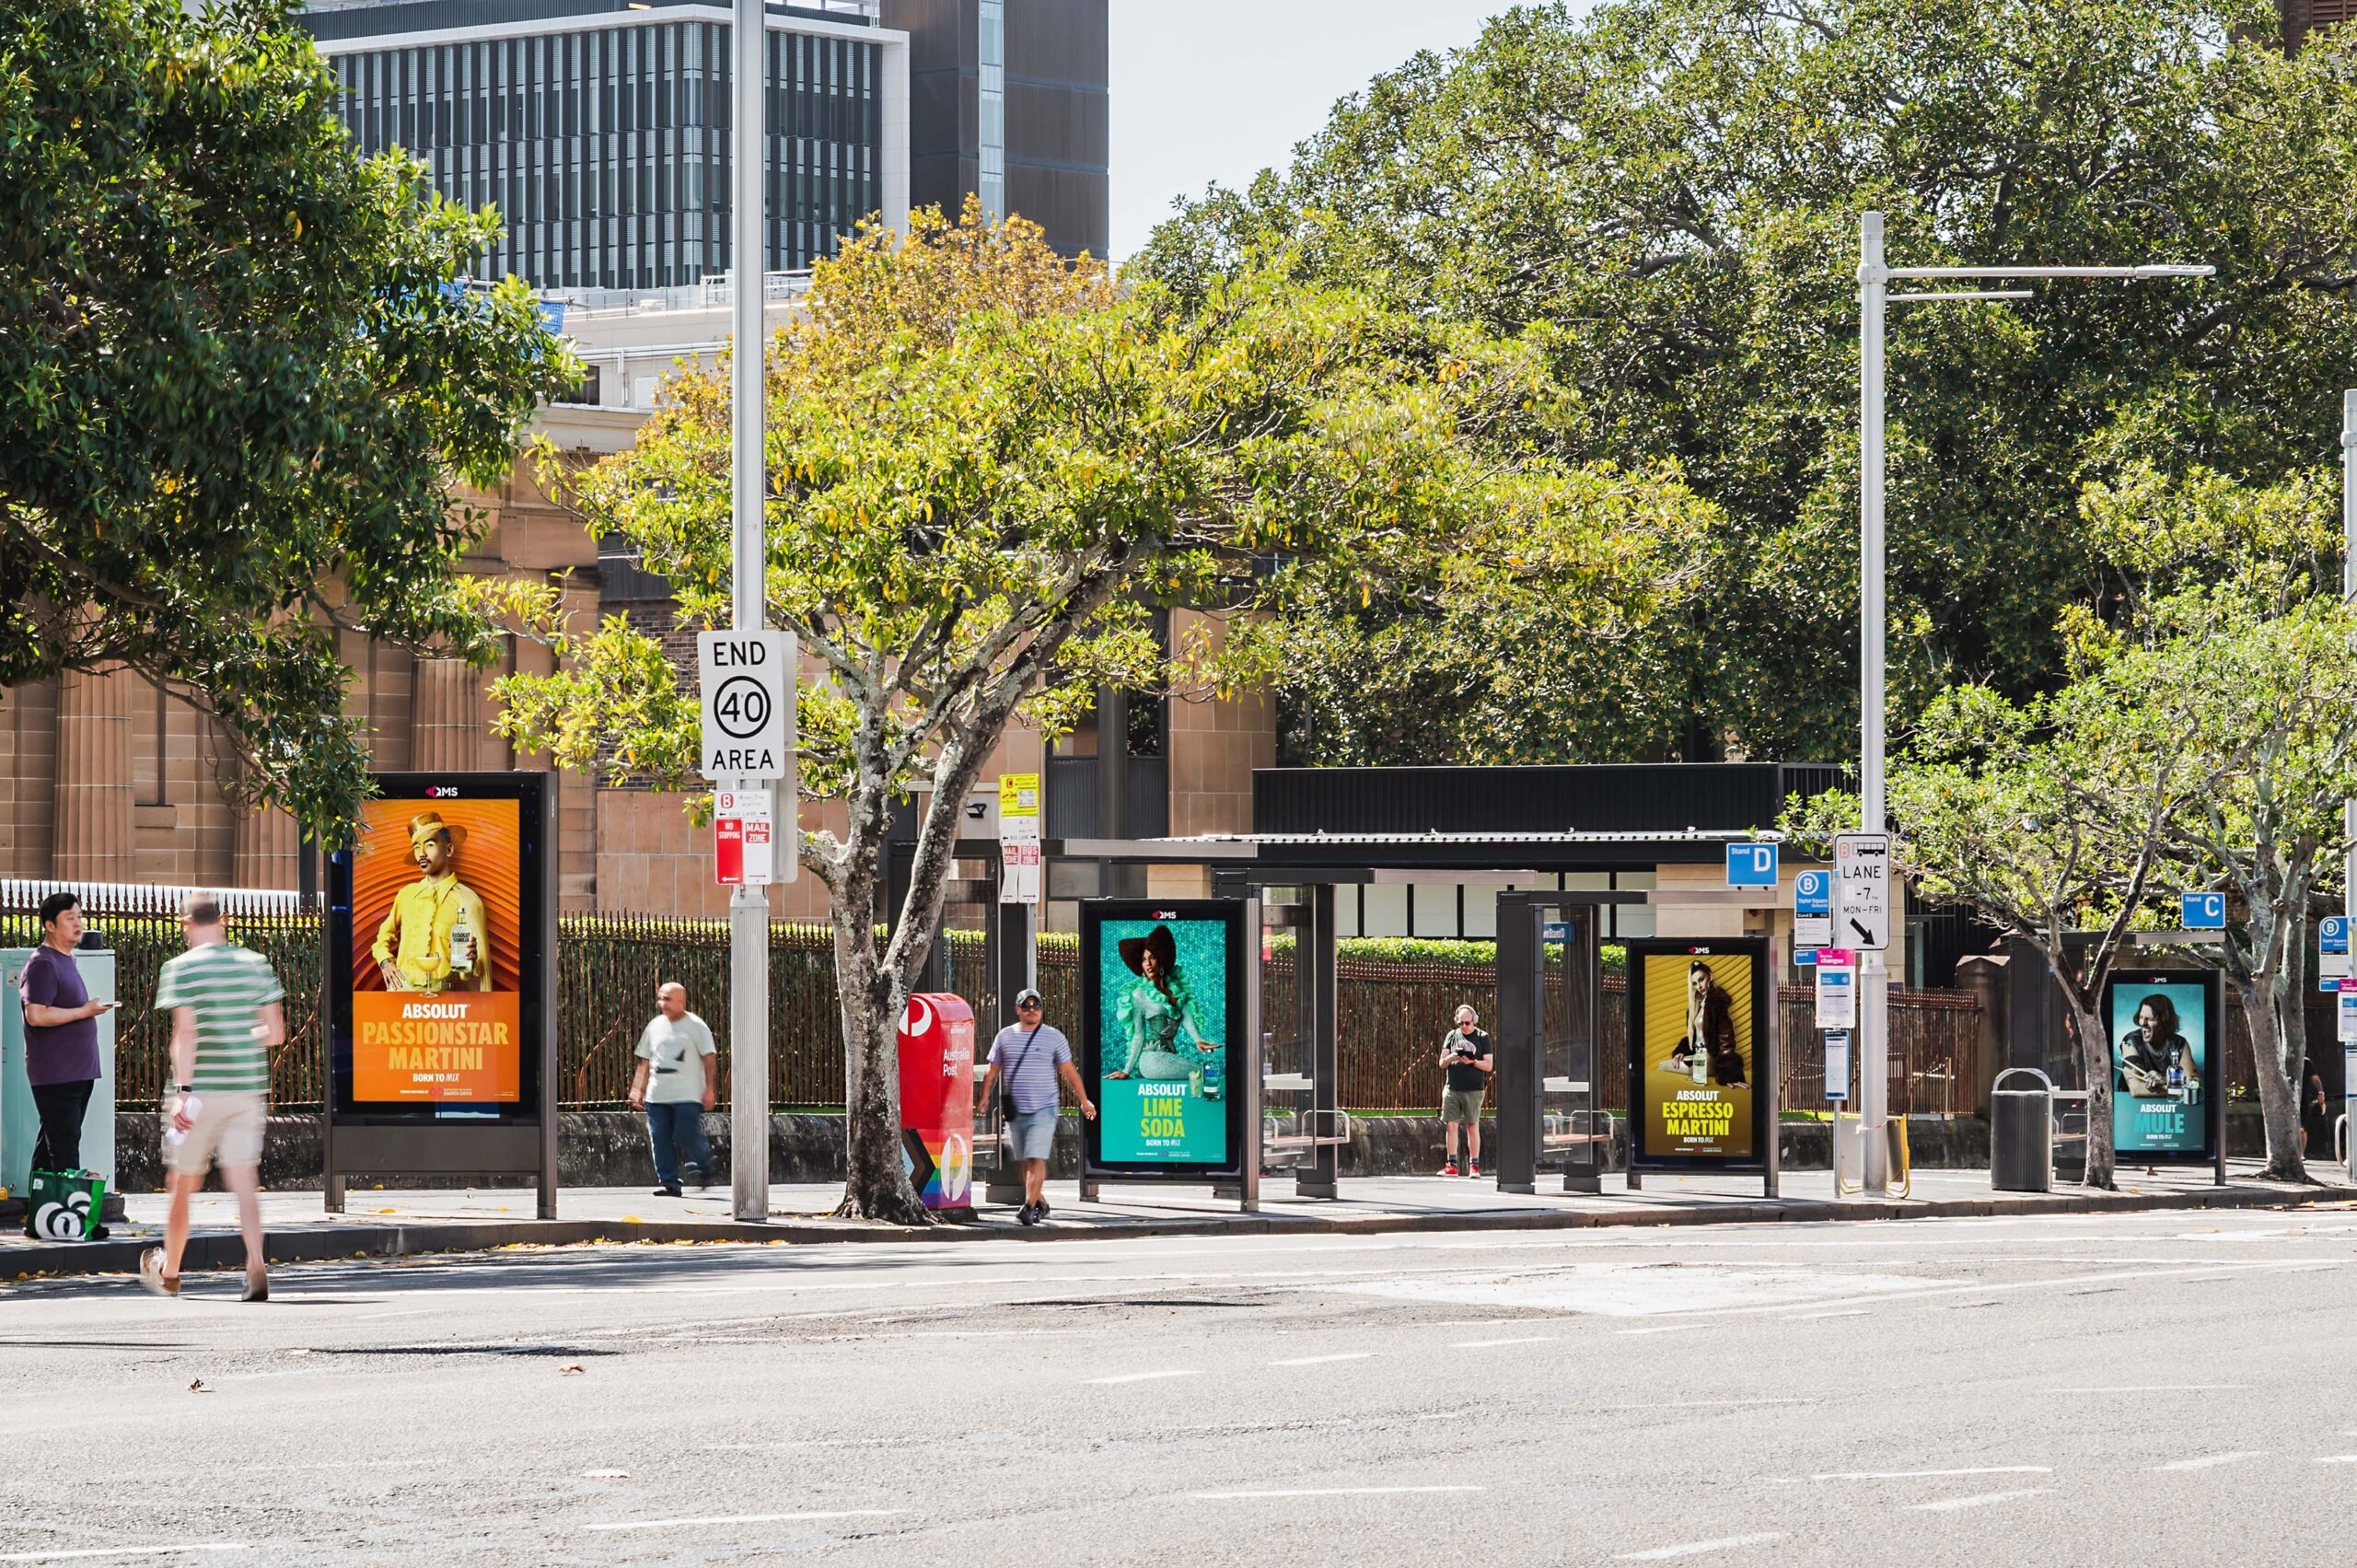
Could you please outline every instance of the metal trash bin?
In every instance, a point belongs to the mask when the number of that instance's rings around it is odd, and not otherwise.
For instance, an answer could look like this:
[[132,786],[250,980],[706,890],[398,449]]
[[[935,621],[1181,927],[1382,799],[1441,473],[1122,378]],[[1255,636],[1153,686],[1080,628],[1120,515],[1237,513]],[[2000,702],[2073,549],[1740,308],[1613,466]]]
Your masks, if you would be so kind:
[[[2051,1192],[2054,1176],[2053,1088],[2051,1080],[2038,1068],[2015,1067],[1999,1074],[1991,1088],[1991,1188],[2000,1191]],[[2005,1082],[2015,1075],[2035,1081],[2036,1086],[2009,1090]]]

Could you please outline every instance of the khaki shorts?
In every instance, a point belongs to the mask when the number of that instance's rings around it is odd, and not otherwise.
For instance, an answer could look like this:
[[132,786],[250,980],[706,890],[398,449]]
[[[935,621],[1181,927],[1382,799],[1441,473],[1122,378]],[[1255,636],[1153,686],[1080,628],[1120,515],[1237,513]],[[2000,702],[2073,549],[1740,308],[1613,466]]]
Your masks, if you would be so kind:
[[1461,1090],[1445,1087],[1441,1113],[1443,1121],[1477,1125],[1481,1121],[1486,1090],[1482,1089]]
[[206,1092],[192,1097],[200,1103],[191,1128],[176,1145],[172,1140],[172,1118],[168,1105],[162,1116],[164,1164],[169,1173],[202,1177],[215,1159],[224,1167],[258,1167],[263,1148],[267,1097],[259,1093]]

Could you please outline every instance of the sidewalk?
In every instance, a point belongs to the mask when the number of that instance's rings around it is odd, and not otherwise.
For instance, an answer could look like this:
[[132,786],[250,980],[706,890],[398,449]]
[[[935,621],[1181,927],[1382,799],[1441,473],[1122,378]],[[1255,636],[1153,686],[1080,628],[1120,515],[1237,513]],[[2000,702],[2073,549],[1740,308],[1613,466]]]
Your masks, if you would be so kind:
[[[2256,1181],[2257,1162],[2240,1162],[2223,1189],[2203,1170],[2165,1170],[2154,1176],[2123,1172],[2119,1192],[2095,1192],[2062,1184],[2052,1194],[1993,1193],[1985,1171],[1919,1171],[1910,1198],[1886,1202],[1836,1196],[1829,1171],[1786,1173],[1779,1200],[1763,1199],[1758,1177],[1647,1176],[1642,1192],[1628,1192],[1623,1176],[1607,1176],[1602,1195],[1569,1196],[1546,1174],[1535,1196],[1501,1194],[1488,1179],[1345,1178],[1335,1201],[1296,1198],[1289,1173],[1264,1180],[1261,1211],[1248,1215],[1202,1187],[1107,1186],[1101,1203],[1081,1203],[1074,1182],[1051,1182],[1051,1221],[1021,1228],[1011,1209],[982,1206],[975,1222],[916,1231],[828,1216],[840,1189],[815,1185],[772,1186],[769,1224],[733,1221],[726,1188],[669,1200],[639,1189],[564,1189],[557,1220],[538,1220],[530,1190],[352,1191],[345,1214],[327,1214],[316,1191],[265,1193],[264,1222],[274,1262],[588,1243],[712,1241],[795,1244],[1101,1239],[1172,1236],[1421,1232],[2139,1212],[2220,1207],[2259,1208],[2357,1202],[2357,1190],[2342,1185],[2295,1188]],[[161,1194],[127,1194],[127,1219],[107,1242],[54,1245],[0,1236],[0,1278],[134,1272],[138,1253],[159,1237],[167,1202]],[[232,1199],[224,1192],[199,1195],[185,1269],[235,1269],[243,1264]]]

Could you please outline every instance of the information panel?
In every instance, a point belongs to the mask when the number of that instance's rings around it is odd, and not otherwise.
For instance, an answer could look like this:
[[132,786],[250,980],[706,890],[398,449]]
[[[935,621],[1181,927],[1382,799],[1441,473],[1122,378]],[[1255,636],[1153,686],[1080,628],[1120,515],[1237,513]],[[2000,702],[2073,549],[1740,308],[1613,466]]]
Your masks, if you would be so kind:
[[2107,982],[2102,1009],[2111,1040],[2114,1145],[2120,1157],[2148,1163],[2212,1163],[2220,1132],[2220,1099],[2212,1075],[2223,1043],[2223,979],[2216,971],[2182,969],[2113,974]]
[[1651,938],[1627,943],[1632,1159],[1642,1169],[1762,1169],[1771,1096],[1759,1085],[1767,1068],[1767,946],[1760,938],[1736,938],[1699,942]]
[[1236,1176],[1241,1169],[1244,1095],[1236,1072],[1248,1058],[1243,1040],[1248,957],[1243,904],[1231,900],[1105,900],[1081,904],[1080,954],[1082,990],[1080,1071],[1100,1109],[1097,1120],[1082,1126],[1088,1171],[1199,1179]]
[[545,889],[544,774],[390,775],[378,781],[384,793],[364,804],[351,848],[330,861],[331,1072],[338,1109],[347,1114],[394,1119],[537,1119],[544,1008],[540,1005],[551,933]]

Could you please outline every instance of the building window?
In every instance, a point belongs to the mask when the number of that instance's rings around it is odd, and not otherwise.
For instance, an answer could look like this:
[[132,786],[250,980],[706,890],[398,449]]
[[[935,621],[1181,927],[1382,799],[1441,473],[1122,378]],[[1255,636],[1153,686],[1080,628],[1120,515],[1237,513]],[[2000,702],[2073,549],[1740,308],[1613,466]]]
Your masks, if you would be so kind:
[[980,0],[979,46],[980,50],[979,135],[980,175],[978,195],[986,218],[995,222],[1005,215],[1004,72],[1004,0]]

